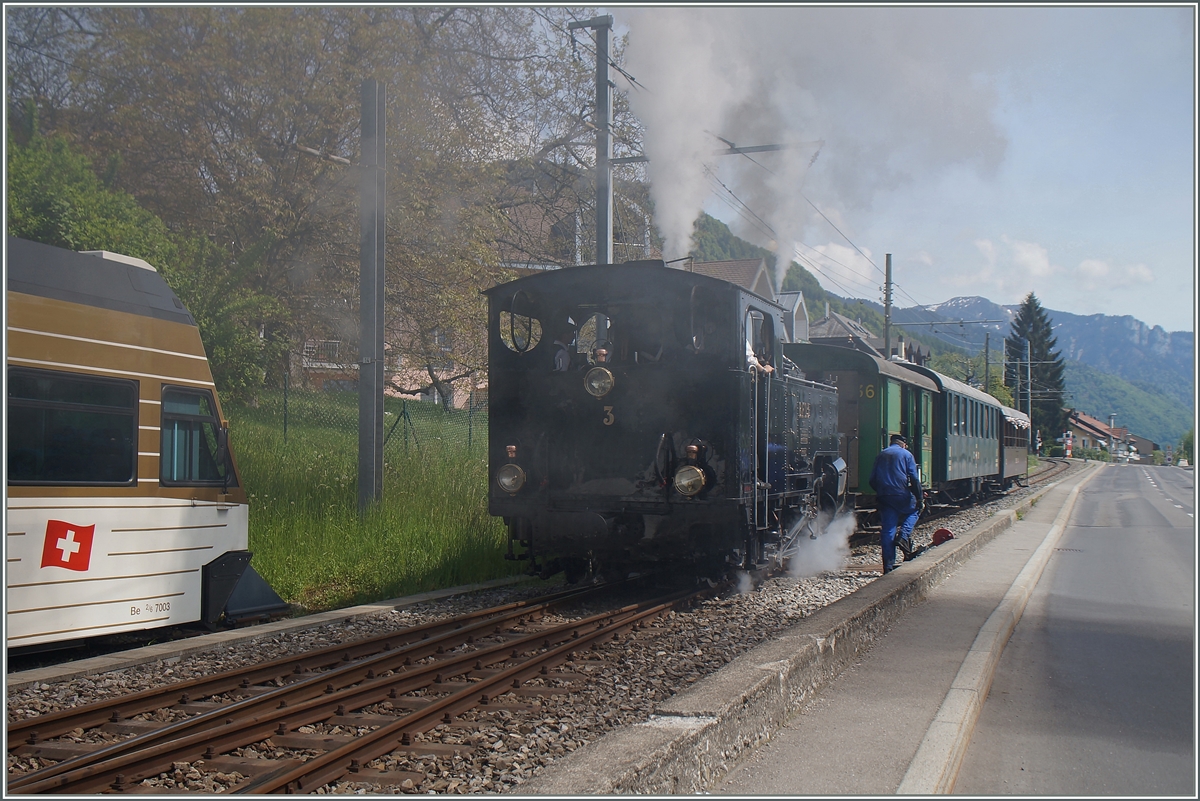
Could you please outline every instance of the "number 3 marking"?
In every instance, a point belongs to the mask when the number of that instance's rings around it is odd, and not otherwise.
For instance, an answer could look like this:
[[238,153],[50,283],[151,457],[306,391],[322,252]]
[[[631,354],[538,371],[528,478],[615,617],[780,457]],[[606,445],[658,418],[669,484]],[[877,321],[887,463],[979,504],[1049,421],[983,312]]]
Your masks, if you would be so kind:
[[605,406],[604,409],[605,415],[603,419],[603,425],[610,426],[614,423],[615,419],[612,413],[613,406]]

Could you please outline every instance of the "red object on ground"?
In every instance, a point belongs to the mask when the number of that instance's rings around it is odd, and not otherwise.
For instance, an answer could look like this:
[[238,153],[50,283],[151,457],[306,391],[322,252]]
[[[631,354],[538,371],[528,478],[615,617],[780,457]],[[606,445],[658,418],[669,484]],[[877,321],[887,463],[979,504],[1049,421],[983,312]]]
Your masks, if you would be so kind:
[[954,539],[954,534],[949,529],[943,528],[939,528],[933,533],[932,544],[935,546],[942,544],[949,540]]

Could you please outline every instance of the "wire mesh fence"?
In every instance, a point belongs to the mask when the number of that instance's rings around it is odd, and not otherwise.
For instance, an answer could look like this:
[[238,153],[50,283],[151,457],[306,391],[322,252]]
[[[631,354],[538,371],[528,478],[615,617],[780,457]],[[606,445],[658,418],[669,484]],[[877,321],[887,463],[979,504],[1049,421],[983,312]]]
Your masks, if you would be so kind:
[[[285,387],[261,392],[254,407],[239,407],[230,410],[232,417],[262,429],[257,436],[264,440],[274,440],[275,447],[284,447],[320,434],[331,439],[343,438],[347,447],[357,449],[359,424],[359,398],[356,390],[299,390]],[[472,393],[461,407],[447,409],[439,402],[387,396],[384,403],[384,457],[395,454],[424,454],[449,453],[486,455],[487,419],[486,393]]]
[[385,398],[383,496],[367,510],[358,509],[358,392],[335,383],[327,390],[283,388],[262,391],[254,405],[227,405],[224,410],[230,422],[230,443],[250,505],[250,543],[258,570],[284,598],[315,609],[394,596],[403,592],[487,579],[512,572],[514,563],[503,561],[504,528],[487,510],[487,394],[471,394],[459,408],[444,409],[441,403],[397,397]]

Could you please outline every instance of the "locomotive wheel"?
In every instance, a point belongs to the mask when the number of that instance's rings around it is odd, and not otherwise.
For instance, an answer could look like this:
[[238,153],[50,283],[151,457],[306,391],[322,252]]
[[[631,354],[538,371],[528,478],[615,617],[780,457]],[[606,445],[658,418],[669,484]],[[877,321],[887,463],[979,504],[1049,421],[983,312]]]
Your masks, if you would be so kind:
[[580,558],[564,559],[561,562],[566,583],[572,585],[577,584],[587,576],[589,572],[589,564],[588,560]]

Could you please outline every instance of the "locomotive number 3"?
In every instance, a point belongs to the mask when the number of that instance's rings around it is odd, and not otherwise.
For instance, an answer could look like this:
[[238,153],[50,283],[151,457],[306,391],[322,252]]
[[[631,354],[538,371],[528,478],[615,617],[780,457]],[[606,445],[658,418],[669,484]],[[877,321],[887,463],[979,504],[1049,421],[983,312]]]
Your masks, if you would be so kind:
[[605,415],[603,419],[603,425],[610,426],[614,423],[615,419],[612,413],[613,406],[604,406]]
[[863,398],[864,394],[867,399],[873,399],[875,396],[875,388],[873,384],[869,384],[867,385],[860,385],[859,390],[859,396]]

